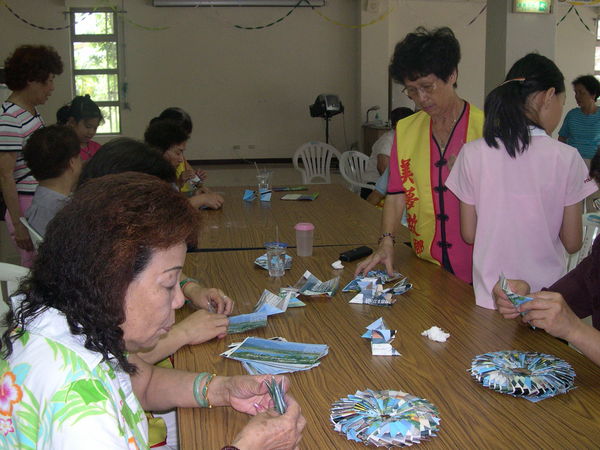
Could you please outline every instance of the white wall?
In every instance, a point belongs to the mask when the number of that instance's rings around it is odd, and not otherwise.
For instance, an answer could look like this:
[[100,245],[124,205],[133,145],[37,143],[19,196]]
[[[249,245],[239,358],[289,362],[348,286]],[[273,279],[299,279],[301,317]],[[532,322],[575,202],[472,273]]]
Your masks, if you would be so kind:
[[[422,25],[429,28],[443,26],[449,26],[455,33],[461,45],[462,59],[459,65],[458,94],[462,97],[470,101],[479,107],[483,107],[484,99],[486,27],[486,15],[485,11],[472,25],[467,24],[479,13],[485,2],[474,0],[466,1],[391,0],[380,2],[381,13],[389,7],[393,8],[388,21],[363,29],[361,37],[361,52],[363,53],[361,71],[361,113],[363,118],[367,107],[377,104],[382,105],[382,116],[387,118],[387,83],[382,74],[387,78],[387,67],[396,43],[418,26]],[[563,72],[568,83],[578,75],[593,72],[595,49],[595,35],[587,31],[578,19],[575,13],[571,12],[557,28],[556,33],[555,61]],[[578,7],[579,12],[585,22],[591,29],[595,31],[596,8]],[[398,85],[394,85],[394,106],[411,103],[400,93]],[[556,12],[557,22],[567,12],[569,5],[558,4]],[[576,105],[569,85],[565,112]],[[363,4],[361,14],[363,22],[374,19],[378,14],[366,12]],[[387,33],[388,40],[387,45],[382,43]],[[365,54],[369,55],[366,65]]]
[[[125,22],[125,59],[131,111],[124,111],[122,118],[124,136],[141,137],[148,121],[167,106],[180,106],[191,113],[195,127],[187,155],[189,159],[260,158],[290,157],[299,145],[310,140],[324,140],[324,119],[310,117],[308,107],[321,92],[339,94],[347,113],[333,117],[330,130],[331,143],[343,150],[358,138],[357,92],[358,88],[358,33],[355,29],[338,26],[326,21],[308,8],[299,8],[280,24],[264,30],[248,31],[235,29],[232,24],[251,26],[266,24],[284,15],[290,8],[153,8],[150,1],[129,0],[124,2],[127,19],[148,27],[169,26],[166,31],[150,31]],[[48,122],[52,122],[56,109],[71,97],[71,82],[69,78],[69,31],[50,32],[34,30],[11,16],[4,8],[0,8],[3,59],[16,45],[23,43],[44,43],[55,46],[65,61],[67,70],[58,80],[56,92],[42,111]],[[42,9],[39,1],[11,2],[15,11],[33,22],[45,25],[63,24],[64,1],[47,1]],[[344,0],[330,0],[322,12],[340,22],[352,24],[357,22],[358,8],[355,3]],[[347,139],[343,137],[345,120]],[[89,1],[92,6],[99,2]]]

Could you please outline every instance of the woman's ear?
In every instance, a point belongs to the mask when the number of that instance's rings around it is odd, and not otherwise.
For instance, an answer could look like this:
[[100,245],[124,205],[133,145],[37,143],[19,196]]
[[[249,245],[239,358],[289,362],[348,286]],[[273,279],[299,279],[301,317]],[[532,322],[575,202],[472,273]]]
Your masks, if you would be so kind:
[[73,127],[75,127],[77,124],[77,122],[73,116],[69,117],[66,123],[66,125]]
[[544,95],[543,97],[544,99],[543,104],[544,106],[548,106],[550,103],[556,92],[555,88],[553,87],[552,87],[545,91],[544,90]]
[[457,80],[458,76],[458,69],[454,69],[449,78],[448,81],[449,84],[456,85]]

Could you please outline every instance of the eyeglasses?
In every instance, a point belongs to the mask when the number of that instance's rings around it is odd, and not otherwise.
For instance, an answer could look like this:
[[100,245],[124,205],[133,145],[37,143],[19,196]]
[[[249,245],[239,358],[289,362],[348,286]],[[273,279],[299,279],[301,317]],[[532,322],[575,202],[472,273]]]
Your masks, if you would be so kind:
[[417,98],[419,94],[424,95],[432,94],[436,88],[436,82],[430,84],[426,84],[416,87],[406,87],[402,89],[402,93],[406,95],[412,99]]

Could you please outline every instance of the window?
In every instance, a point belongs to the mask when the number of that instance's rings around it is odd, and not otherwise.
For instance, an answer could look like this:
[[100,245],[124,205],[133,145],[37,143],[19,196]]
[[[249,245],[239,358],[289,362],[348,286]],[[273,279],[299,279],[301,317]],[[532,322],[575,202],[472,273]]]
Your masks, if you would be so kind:
[[88,10],[78,9],[72,9],[70,13],[71,17],[71,30],[73,77],[74,95],[83,95],[88,94],[98,105],[102,111],[104,118],[104,122],[98,129],[98,134],[119,134],[121,129],[120,123],[119,70],[119,48],[116,13],[112,10],[92,9]]

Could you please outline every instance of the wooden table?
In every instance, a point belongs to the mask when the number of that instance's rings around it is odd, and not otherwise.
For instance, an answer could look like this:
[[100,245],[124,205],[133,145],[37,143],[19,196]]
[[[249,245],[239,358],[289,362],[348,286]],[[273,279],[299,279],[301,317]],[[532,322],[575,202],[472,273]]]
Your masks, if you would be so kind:
[[[332,402],[356,391],[368,388],[401,390],[428,399],[439,408],[441,423],[440,435],[421,444],[425,448],[598,448],[600,432],[600,369],[574,350],[540,330],[533,330],[514,321],[504,320],[498,313],[475,306],[472,288],[436,266],[417,259],[408,247],[400,245],[397,250],[397,267],[414,284],[414,288],[399,298],[398,302],[390,308],[347,304],[352,295],[339,293],[330,300],[312,300],[303,308],[295,308],[269,319],[267,327],[193,347],[184,347],[176,354],[175,367],[196,371],[213,371],[222,375],[244,374],[241,363],[218,356],[232,342],[238,342],[249,335],[261,337],[284,336],[287,340],[329,344],[329,354],[322,359],[320,366],[308,371],[290,374],[292,395],[297,399],[307,420],[301,447],[305,449],[364,449],[363,445],[354,443],[333,431],[329,419],[329,409]],[[568,361],[575,368],[577,388],[569,393],[535,403],[494,392],[476,383],[467,372],[473,357],[482,353],[509,349],[531,350],[553,354]],[[328,264],[337,257],[338,248],[316,248],[314,257],[294,258],[292,269],[281,280],[271,280],[265,271],[252,264],[261,251],[218,252],[188,255],[185,272],[225,289],[236,302],[235,314],[250,312],[263,289],[275,291],[282,285],[293,284],[307,268],[321,280],[329,279],[337,273]],[[228,408],[216,408],[210,411],[197,409],[179,410],[180,445],[182,449],[217,449],[230,442],[249,418]],[[371,356],[369,341],[360,337],[368,324],[382,316],[390,327],[399,331],[392,345],[403,355],[398,357]],[[440,326],[452,335],[446,343],[434,343],[419,334],[434,325]],[[349,263],[341,273],[341,287],[352,278],[355,263]]]
[[203,216],[199,237],[198,248],[202,250],[211,249],[235,249],[264,248],[264,243],[276,240],[276,224],[279,230],[279,239],[291,246],[295,246],[295,236],[294,225],[299,222],[309,222],[315,224],[314,246],[341,245],[351,248],[360,245],[375,245],[380,229],[381,211],[344,187],[337,184],[328,185],[309,185],[309,190],[297,192],[302,194],[314,192],[319,192],[319,197],[313,201],[285,201],[280,198],[290,192],[273,192],[271,202],[247,202],[242,200],[245,187],[229,187],[219,188],[225,198],[224,207],[220,210],[202,212]]

